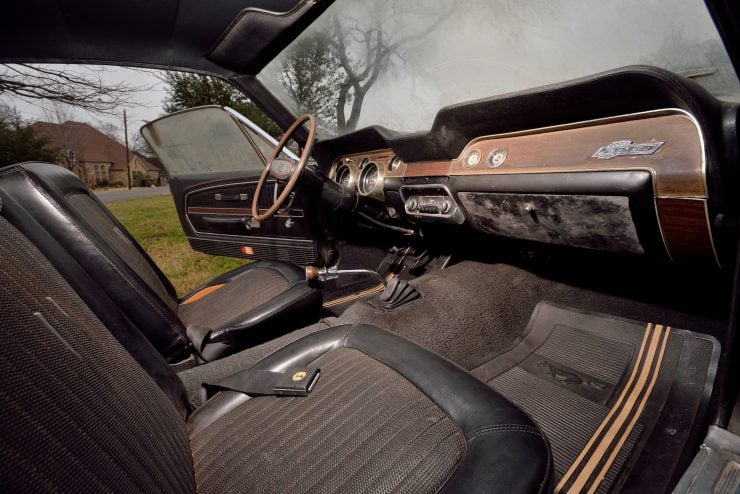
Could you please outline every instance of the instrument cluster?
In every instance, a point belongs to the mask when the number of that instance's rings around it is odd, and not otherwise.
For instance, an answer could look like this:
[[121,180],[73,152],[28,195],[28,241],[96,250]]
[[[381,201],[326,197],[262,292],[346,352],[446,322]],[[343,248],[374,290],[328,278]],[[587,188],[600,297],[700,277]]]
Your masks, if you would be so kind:
[[329,177],[342,185],[357,189],[360,195],[384,201],[384,187],[386,178],[395,177],[403,177],[406,166],[402,159],[390,150],[382,150],[369,153],[363,153],[341,157],[334,162],[331,168]]

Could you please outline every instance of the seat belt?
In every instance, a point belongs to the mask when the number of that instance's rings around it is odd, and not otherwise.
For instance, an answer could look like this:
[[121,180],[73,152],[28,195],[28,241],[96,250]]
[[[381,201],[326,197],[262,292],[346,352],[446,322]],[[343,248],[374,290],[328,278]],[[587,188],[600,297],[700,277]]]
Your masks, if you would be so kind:
[[320,376],[320,368],[313,366],[310,366],[283,372],[275,372],[263,370],[249,369],[242,371],[212,383],[203,383],[202,385],[206,392],[206,397],[209,398],[219,391],[225,390],[238,392],[252,396],[280,396],[303,397],[308,396],[315,386]]

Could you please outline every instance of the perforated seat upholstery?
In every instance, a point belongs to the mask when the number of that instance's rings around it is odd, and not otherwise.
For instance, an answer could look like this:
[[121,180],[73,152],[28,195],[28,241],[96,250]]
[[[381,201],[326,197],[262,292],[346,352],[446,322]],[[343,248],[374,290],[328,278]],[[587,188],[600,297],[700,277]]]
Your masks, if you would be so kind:
[[342,326],[315,333],[280,350],[256,365],[257,369],[279,372],[310,364],[321,368],[321,377],[308,397],[252,397],[233,392],[220,392],[190,415],[179,393],[162,392],[162,380],[173,373],[160,356],[156,372],[143,370],[35,247],[4,217],[0,217],[0,363],[4,384],[0,399],[0,485],[9,492],[88,491],[136,492],[508,492],[546,492],[552,488],[551,455],[543,434],[520,410],[459,367],[399,337],[370,326]]
[[[171,364],[182,361],[195,352],[206,360],[212,360],[257,343],[271,339],[293,329],[315,322],[320,316],[322,294],[320,288],[309,285],[301,268],[285,262],[255,262],[226,273],[179,300],[169,281],[137,242],[77,176],[62,167],[43,163],[27,163],[0,170],[0,187],[37,221],[102,287],[110,297]],[[43,252],[50,258],[56,252]]]

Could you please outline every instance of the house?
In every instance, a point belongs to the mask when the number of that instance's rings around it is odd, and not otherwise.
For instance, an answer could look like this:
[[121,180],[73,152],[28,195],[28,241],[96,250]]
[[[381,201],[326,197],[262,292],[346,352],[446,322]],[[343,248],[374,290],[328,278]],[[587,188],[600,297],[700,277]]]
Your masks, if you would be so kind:
[[[127,155],[125,146],[87,123],[68,121],[61,124],[38,122],[31,126],[34,131],[48,140],[51,146],[58,151],[57,164],[72,170],[91,187],[112,185],[127,186]],[[132,186],[166,183],[166,174],[158,166],[137,153],[130,151],[129,171]]]

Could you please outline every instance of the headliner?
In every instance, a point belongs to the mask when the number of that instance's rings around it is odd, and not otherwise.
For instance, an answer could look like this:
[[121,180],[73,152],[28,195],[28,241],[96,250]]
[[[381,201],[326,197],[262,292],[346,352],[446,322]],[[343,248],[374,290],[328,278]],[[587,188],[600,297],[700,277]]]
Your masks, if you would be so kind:
[[237,73],[218,65],[207,59],[206,55],[242,9],[250,7],[281,12],[289,10],[296,4],[296,0],[110,0],[103,1],[77,0],[20,0],[4,6],[0,22],[0,63],[14,62],[115,64],[178,69],[210,73],[228,77]]

